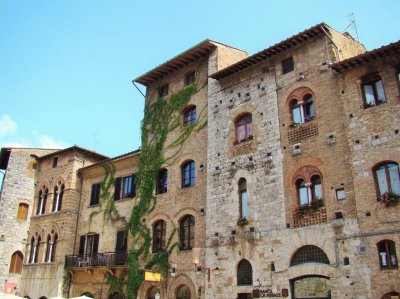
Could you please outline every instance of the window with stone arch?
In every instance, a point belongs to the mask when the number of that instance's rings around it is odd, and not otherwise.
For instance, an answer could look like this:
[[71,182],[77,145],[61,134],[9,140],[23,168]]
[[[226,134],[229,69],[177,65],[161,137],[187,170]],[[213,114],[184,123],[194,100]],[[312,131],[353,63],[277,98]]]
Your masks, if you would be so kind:
[[30,248],[29,263],[38,263],[38,259],[41,245],[41,238],[37,231],[34,236],[31,239],[30,244]]
[[195,243],[195,217],[191,215],[186,215],[179,221],[180,243],[180,250],[190,250],[194,247]]
[[314,100],[313,93],[308,89],[307,92],[300,95],[295,93],[290,97],[289,106],[292,124],[299,124],[308,122],[314,120],[315,116]]
[[375,181],[376,188],[378,200],[385,199],[385,196],[389,193],[393,193],[400,196],[400,176],[399,167],[398,163],[391,161],[387,161],[378,164],[373,168],[373,172]]
[[239,217],[242,218],[248,218],[249,214],[248,209],[248,197],[247,186],[247,182],[245,178],[241,178],[238,183],[239,201]]
[[318,206],[323,206],[323,195],[322,180],[322,176],[320,172],[316,167],[312,166],[305,166],[297,171],[295,175],[294,185],[296,190],[297,204],[300,206],[315,204],[318,204]]
[[147,295],[146,299],[155,299],[155,296],[157,293],[160,294],[160,292],[158,288],[154,286],[150,288]]
[[52,212],[60,211],[62,206],[62,202],[64,194],[65,185],[60,181],[59,181],[57,185],[54,187],[53,200]]
[[157,220],[153,225],[153,241],[152,252],[154,253],[159,252],[165,249],[166,243],[166,224],[164,220]]
[[253,131],[252,114],[250,113],[246,113],[241,115],[235,120],[235,143],[239,143],[254,139],[253,138]]
[[23,254],[19,251],[17,251],[12,254],[11,259],[9,270],[9,273],[21,273],[22,269],[23,261]]
[[252,273],[252,268],[251,264],[248,260],[244,259],[243,259],[238,263],[237,270],[237,284],[238,286],[247,285],[251,285],[253,284]]
[[191,292],[189,287],[185,285],[183,285],[178,288],[177,293],[176,299],[191,299]]
[[45,214],[47,200],[48,192],[48,188],[44,186],[43,186],[41,190],[39,191],[38,196],[38,203],[36,213],[36,215],[41,215]]
[[46,250],[45,261],[46,263],[55,262],[56,252],[57,247],[58,235],[53,229],[49,235],[48,234],[46,245]]
[[316,246],[312,245],[305,245],[297,250],[293,255],[291,259],[290,266],[294,266],[302,264],[311,263],[316,263],[329,264],[330,263],[328,258],[326,254],[323,250]]
[[186,188],[195,186],[195,163],[193,160],[189,160],[184,163],[181,168],[182,172],[182,188]]

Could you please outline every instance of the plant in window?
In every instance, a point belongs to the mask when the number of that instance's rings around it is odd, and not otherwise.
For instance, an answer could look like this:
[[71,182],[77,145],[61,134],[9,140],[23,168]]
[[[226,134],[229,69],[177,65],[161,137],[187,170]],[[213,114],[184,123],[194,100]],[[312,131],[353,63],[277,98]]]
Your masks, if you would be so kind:
[[302,205],[298,207],[296,211],[299,216],[301,216],[305,214],[306,212],[311,211],[317,211],[319,208],[324,206],[324,203],[322,198],[320,199],[316,199],[311,202],[312,203]]
[[248,225],[249,223],[246,217],[240,217],[237,222],[237,225],[242,226]]
[[289,126],[289,127],[294,128],[298,126],[300,124],[297,122],[292,122]]
[[393,206],[398,204],[400,200],[400,196],[393,192],[385,192],[381,197],[381,203],[382,203],[387,207]]

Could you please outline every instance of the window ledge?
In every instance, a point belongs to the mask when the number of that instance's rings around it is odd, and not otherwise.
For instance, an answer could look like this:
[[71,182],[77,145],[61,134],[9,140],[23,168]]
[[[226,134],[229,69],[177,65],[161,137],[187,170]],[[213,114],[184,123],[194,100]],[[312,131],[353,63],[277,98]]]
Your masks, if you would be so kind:
[[114,200],[115,203],[128,201],[133,199],[136,197],[126,197],[128,198],[117,199],[119,200]]
[[100,207],[100,205],[98,204],[94,205],[90,205],[86,207],[88,208],[93,208]]
[[380,102],[374,105],[370,105],[366,104],[363,105],[362,108],[367,109],[374,108],[382,105],[387,104],[387,101],[383,102]]

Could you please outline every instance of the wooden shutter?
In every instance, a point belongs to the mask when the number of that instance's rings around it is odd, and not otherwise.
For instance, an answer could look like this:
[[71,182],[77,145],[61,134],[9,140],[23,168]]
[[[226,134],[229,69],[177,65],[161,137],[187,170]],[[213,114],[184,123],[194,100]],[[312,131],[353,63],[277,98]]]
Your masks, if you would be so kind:
[[132,174],[132,197],[136,197],[136,175],[134,174]]
[[93,248],[92,252],[93,254],[98,253],[99,238],[99,234],[95,234],[94,237]]
[[84,249],[85,251],[85,244],[86,236],[81,236],[80,239],[79,254],[80,255],[81,255],[85,254]]
[[117,178],[116,177],[115,184],[115,189],[114,196],[114,200],[118,200],[122,197],[120,197],[121,189],[121,177]]

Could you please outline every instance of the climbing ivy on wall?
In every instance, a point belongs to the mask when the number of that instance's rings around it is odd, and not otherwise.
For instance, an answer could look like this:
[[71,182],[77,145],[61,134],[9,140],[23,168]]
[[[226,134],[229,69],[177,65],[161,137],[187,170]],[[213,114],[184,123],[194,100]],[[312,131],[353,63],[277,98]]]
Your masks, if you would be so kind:
[[[182,122],[181,112],[188,104],[192,96],[205,87],[206,83],[201,85],[197,82],[172,94],[168,99],[158,98],[152,101],[146,101],[144,116],[141,127],[141,135],[142,143],[139,164],[139,168],[136,178],[136,187],[137,201],[132,209],[129,223],[126,223],[133,241],[134,248],[129,251],[128,260],[128,269],[117,277],[107,272],[105,279],[110,283],[110,293],[116,290],[121,291],[123,282],[127,274],[127,299],[136,299],[138,291],[142,284],[144,279],[141,267],[144,263],[146,269],[153,269],[161,272],[164,278],[168,276],[169,264],[169,256],[179,244],[178,242],[172,243],[173,238],[177,231],[175,226],[168,239],[165,250],[154,254],[150,256],[151,240],[151,233],[143,219],[155,209],[156,199],[153,192],[156,179],[159,171],[163,165],[172,165],[177,161],[183,145],[192,132],[202,130],[207,124],[207,104],[198,112],[196,123],[183,127],[181,132],[170,144],[166,144],[168,133],[178,128]],[[100,211],[96,211],[90,218],[103,211],[103,216],[116,220],[123,220],[117,210],[110,192],[110,187],[115,184],[115,167],[108,164],[104,165],[105,177],[101,185],[102,193],[100,202]],[[170,154],[166,158],[165,153],[166,148]]]

